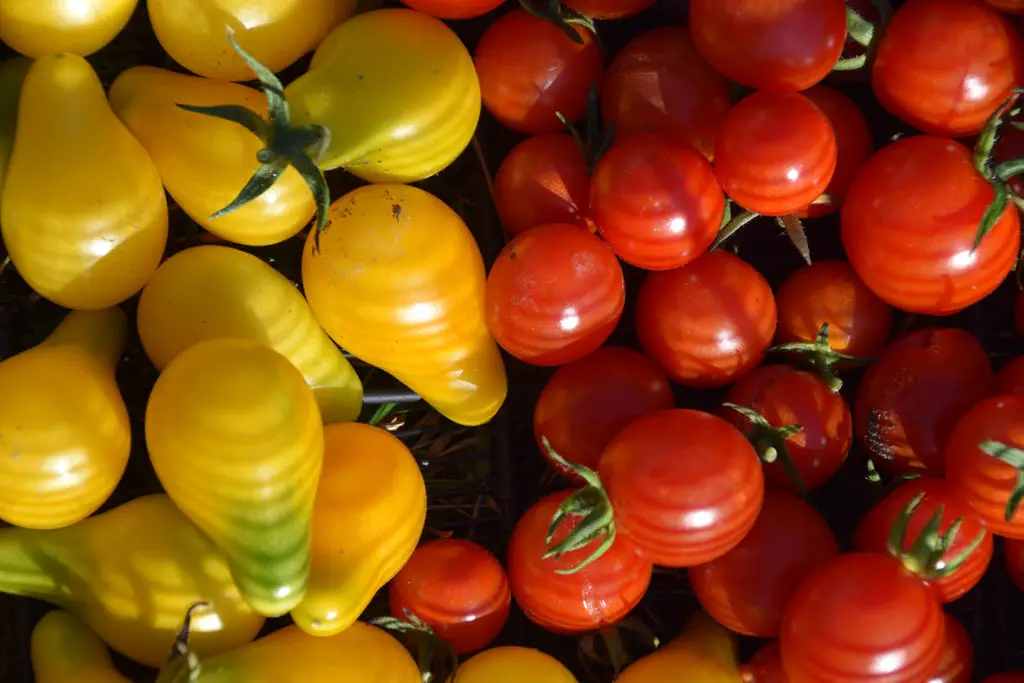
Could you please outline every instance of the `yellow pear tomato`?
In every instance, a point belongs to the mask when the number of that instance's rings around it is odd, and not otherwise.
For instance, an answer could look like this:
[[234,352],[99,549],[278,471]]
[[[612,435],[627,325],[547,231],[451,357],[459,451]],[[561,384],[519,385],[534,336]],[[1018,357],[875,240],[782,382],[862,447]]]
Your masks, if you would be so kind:
[[537,650],[522,647],[507,646],[489,649],[473,656],[461,665],[449,683],[577,683],[577,680],[568,669],[555,658]]
[[94,53],[112,41],[128,22],[139,0],[0,0],[0,39],[18,52],[33,58],[56,53],[71,53],[84,56]]
[[86,624],[72,614],[62,610],[54,610],[45,615],[36,625],[31,636],[31,660],[36,683],[130,683],[129,679],[121,675],[114,665],[106,645]]

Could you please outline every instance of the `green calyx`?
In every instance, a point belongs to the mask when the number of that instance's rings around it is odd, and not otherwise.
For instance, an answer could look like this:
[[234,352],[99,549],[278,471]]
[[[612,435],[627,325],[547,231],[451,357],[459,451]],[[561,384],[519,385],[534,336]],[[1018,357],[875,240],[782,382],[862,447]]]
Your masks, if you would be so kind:
[[597,30],[593,19],[580,13],[562,6],[561,0],[519,0],[520,6],[531,15],[549,22],[556,26],[571,40],[582,46],[585,42],[574,27],[579,26],[591,31],[597,39]]
[[926,494],[922,491],[914,498],[894,521],[888,536],[887,547],[889,553],[900,560],[906,569],[924,580],[934,580],[944,578],[956,572],[984,540],[985,531],[981,531],[965,550],[949,561],[943,559],[956,539],[964,518],[959,518],[952,523],[943,535],[938,532],[941,525],[944,508],[941,504],[908,549],[905,545],[909,522]]
[[866,49],[864,53],[851,57],[840,57],[832,71],[855,71],[863,68],[872,60],[877,49],[884,31],[892,15],[892,8],[888,0],[872,0],[879,17],[876,25],[865,19],[852,8],[847,5],[846,9],[847,37]]
[[[805,262],[810,265],[811,259],[807,237],[801,220],[795,213],[783,216],[776,217],[776,222],[784,231]],[[710,248],[713,249],[718,248],[741,228],[760,216],[760,214],[745,210],[735,215],[729,209],[723,217],[723,224]],[[727,202],[727,210],[729,206]]]
[[989,118],[976,144],[974,151],[974,165],[978,173],[993,186],[994,196],[979,222],[971,252],[973,253],[1002,216],[1011,201],[1024,211],[1024,201],[1011,191],[1007,183],[1010,179],[1024,171],[1024,159],[1014,159],[995,165],[993,157],[994,149],[1000,138],[1002,129],[1008,120],[1017,116],[1021,111],[1018,101],[1024,89],[1015,87],[1007,99]]
[[1006,504],[1004,518],[1006,522],[1011,522],[1016,514],[1024,495],[1024,451],[1015,447],[996,441],[986,441],[979,444],[979,448],[985,453],[1018,470],[1017,479],[1012,493]]
[[276,75],[243,50],[235,40],[233,30],[228,29],[228,40],[236,51],[255,73],[268,104],[268,118],[264,119],[249,109],[235,105],[211,106],[206,107],[178,104],[184,110],[217,118],[241,125],[258,137],[265,144],[256,156],[261,165],[232,202],[212,215],[211,220],[232,212],[254,200],[271,188],[285,170],[290,166],[299,172],[313,195],[317,209],[314,248],[319,249],[319,235],[325,229],[330,200],[328,185],[317,163],[330,144],[330,131],[322,125],[296,126],[291,125],[289,105],[284,96],[284,87]]
[[586,119],[586,139],[582,136],[577,128],[560,112],[555,113],[575,142],[583,157],[591,174],[600,160],[612,145],[614,138],[616,122],[612,121],[606,134],[602,132],[600,108],[597,87],[595,83],[591,85],[588,95]]
[[408,610],[403,610],[405,619],[389,616],[372,619],[369,623],[388,632],[402,640],[415,656],[423,683],[431,683],[435,681],[447,681],[454,677],[458,667],[458,656],[455,650],[450,644],[438,637],[431,627]]
[[875,360],[871,358],[858,358],[832,350],[830,343],[829,322],[822,322],[814,342],[792,342],[780,344],[768,349],[767,353],[778,353],[791,354],[797,356],[801,365],[814,372],[820,376],[834,393],[838,393],[843,386],[843,382],[838,373],[839,364],[848,365],[865,365]]
[[763,415],[749,408],[732,403],[727,402],[722,405],[739,413],[747,419],[750,424],[750,428],[747,433],[748,438],[755,448],[760,458],[767,463],[779,462],[798,489],[802,496],[807,494],[806,484],[790,457],[786,443],[789,438],[803,430],[802,425],[792,424],[778,427],[772,426]]
[[156,679],[156,683],[192,683],[198,679],[201,672],[201,666],[197,656],[191,650],[188,643],[190,634],[191,621],[194,611],[210,607],[207,603],[198,603],[191,606],[186,613],[179,629],[167,660],[161,668]]

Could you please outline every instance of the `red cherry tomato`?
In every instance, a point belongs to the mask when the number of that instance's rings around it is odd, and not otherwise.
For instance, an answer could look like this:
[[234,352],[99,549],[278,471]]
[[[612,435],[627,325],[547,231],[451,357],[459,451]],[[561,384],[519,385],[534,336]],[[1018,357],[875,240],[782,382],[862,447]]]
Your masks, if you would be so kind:
[[950,315],[984,298],[1001,284],[1015,263],[1020,246],[1019,217],[1011,203],[978,248],[972,252],[978,225],[994,194],[993,187],[974,170],[971,151],[952,139],[924,135],[904,138],[878,151],[861,167],[842,206],[841,223],[842,241],[850,261],[862,281],[888,304],[906,311],[931,315]]
[[752,94],[735,105],[727,114],[715,142],[715,166],[719,181],[727,194],[743,208],[763,215],[780,216],[795,212],[811,203],[823,193],[831,180],[837,161],[836,138],[828,118],[810,99],[798,93],[776,93],[763,91]]
[[707,251],[718,233],[724,212],[725,199],[710,163],[693,148],[675,143],[667,136],[651,133],[632,136],[615,143],[597,164],[590,187],[590,206],[600,234],[620,258],[633,265],[650,270],[665,270],[685,265]]
[[[651,361],[636,351],[620,347],[604,346],[579,360],[560,367],[551,377],[538,398],[534,413],[534,433],[543,454],[548,455],[540,440],[546,438],[555,452],[569,462],[596,469],[602,453],[614,437],[633,420],[645,414],[672,408],[674,400],[671,388],[663,372]],[[575,482],[582,483],[576,474],[552,461],[555,469]]]
[[484,15],[502,4],[503,0],[403,0],[404,4],[414,9],[441,19],[449,20],[474,18]]
[[871,357],[878,353],[888,340],[892,326],[892,309],[872,293],[857,276],[851,266],[845,261],[818,261],[813,264],[796,269],[777,290],[778,324],[776,339],[778,343],[815,341],[820,327],[826,321],[829,325],[829,345],[834,351],[857,357]]
[[483,103],[488,112],[502,124],[513,130],[529,134],[562,132],[564,126],[555,114],[560,113],[571,123],[584,117],[590,88],[594,84],[600,86],[604,71],[604,57],[592,31],[578,26],[573,27],[583,40],[582,45],[576,43],[551,22],[531,15],[521,9],[514,9],[491,23],[484,32],[477,46],[474,59],[480,82]]
[[957,329],[929,328],[914,332],[897,340],[884,350],[879,360],[870,366],[862,379],[854,404],[854,433],[880,469],[895,475],[912,473],[941,475],[945,468],[944,450],[954,425],[974,404],[989,394],[992,378],[990,363],[979,341],[967,332]]
[[1024,397],[1013,395],[991,397],[980,402],[963,415],[950,436],[946,450],[947,479],[954,491],[970,504],[994,534],[1014,538],[1024,538],[1024,506],[1019,507],[1010,521],[1005,518],[1006,506],[1018,482],[1020,470],[982,451],[979,446],[982,442],[995,441],[1017,449],[1024,449]]
[[980,132],[991,114],[1007,99],[1012,88],[1020,85],[1024,76],[1024,60],[1020,38],[1007,19],[994,9],[977,0],[910,0],[893,15],[880,42],[871,73],[872,88],[879,103],[889,111],[919,129],[929,133],[959,137]]
[[958,620],[946,611],[944,615],[945,629],[945,642],[942,658],[935,672],[927,679],[926,683],[970,683],[973,672],[973,665],[974,649],[967,632]]
[[[618,535],[609,550],[598,559],[573,574],[558,574],[555,570],[572,568],[591,555],[601,541],[597,540],[557,558],[541,559],[548,545],[546,540],[549,524],[559,506],[573,491],[562,491],[547,496],[528,510],[517,524],[509,545],[508,557],[509,577],[516,602],[531,621],[554,633],[570,634],[593,630],[619,621],[635,607],[646,592],[653,570],[651,563],[641,557],[633,543],[623,535]],[[553,542],[560,542],[579,524],[580,518],[567,515],[555,530]]]
[[1024,356],[1019,356],[1008,363],[996,374],[992,392],[993,395],[1005,394],[1016,394],[1024,396]]
[[744,683],[789,683],[782,664],[779,641],[772,641],[761,647],[749,662],[739,667],[740,676]]
[[512,234],[517,234],[535,226],[552,223],[569,223],[592,229],[592,223],[589,219],[589,201],[590,171],[578,145],[569,134],[560,133],[530,137],[515,146],[503,160],[494,177],[494,198],[497,211],[505,228]]
[[754,268],[728,251],[715,250],[681,268],[649,274],[640,289],[636,314],[639,341],[646,354],[661,366],[674,381],[687,386],[700,387],[725,386],[759,365],[773,337],[777,321],[775,303],[770,286]]
[[859,524],[854,539],[856,550],[886,553],[888,536],[893,523],[917,495],[924,493],[924,497],[910,518],[904,549],[908,549],[941,506],[943,513],[938,532],[944,534],[955,521],[962,518],[962,525],[944,559],[950,561],[962,554],[980,535],[984,539],[957,571],[945,577],[925,583],[933,588],[937,600],[942,603],[952,602],[966,593],[979,582],[987,569],[992,557],[993,543],[982,522],[966,504],[958,499],[944,478],[919,477],[902,484],[872,508]]
[[800,586],[786,611],[781,639],[782,658],[788,678],[794,682],[851,683],[873,680],[889,683],[920,683],[936,670],[943,653],[945,629],[943,612],[930,591],[916,576],[907,572],[899,561],[887,555],[876,553],[849,553],[838,557],[815,571]]
[[[763,416],[772,427],[782,427],[793,424],[800,425],[803,429],[784,440],[788,456],[808,490],[816,488],[834,475],[845,461],[852,442],[852,420],[849,408],[841,396],[833,392],[822,378],[815,374],[784,365],[758,367],[738,381],[730,390],[726,398],[727,402],[749,408]],[[779,461],[764,464],[766,482],[769,487],[794,492],[800,490]],[[750,420],[732,408],[723,407],[720,414],[750,437],[757,434]]]
[[489,645],[503,628],[509,613],[511,601],[509,582],[502,566],[492,554],[477,544],[461,539],[443,538],[427,542],[418,547],[405,566],[389,584],[389,610],[394,618],[403,618],[406,609],[432,628],[437,636],[451,645],[459,655],[475,652]]
[[762,510],[751,530],[736,547],[711,562],[691,568],[688,573],[693,590],[702,607],[720,623],[735,632],[756,637],[775,637],[779,635],[785,609],[800,583],[815,569],[838,555],[838,545],[827,523],[813,507],[793,495],[770,491],[765,494]]
[[560,365],[579,359],[597,349],[607,338],[619,320],[624,306],[624,282],[621,267],[612,250],[595,235],[577,226],[561,224],[534,227],[517,236],[501,251],[488,276],[486,290],[486,311],[488,325],[497,342],[508,352],[523,361],[542,366]]
[[693,38],[698,50],[711,65],[729,79],[757,89],[779,91],[799,91],[813,86],[829,74],[842,52],[846,35],[845,4],[840,0],[785,0],[781,2],[765,2],[746,0],[691,0],[688,23],[694,32]]
[[664,133],[680,144],[692,146],[709,159],[713,159],[714,143],[717,132],[732,103],[728,81],[704,61],[694,46],[688,28],[680,26],[664,26],[640,34],[619,51],[608,66],[601,101],[603,118],[606,128],[615,122],[615,134],[619,139],[638,133],[651,132]]
[[1024,539],[1017,539],[1007,538],[1003,542],[1005,564],[1011,579],[1014,584],[1019,590],[1024,591]]
[[594,19],[609,20],[627,18],[635,15],[650,7],[654,4],[654,0],[569,0],[563,3],[567,7],[586,16]]

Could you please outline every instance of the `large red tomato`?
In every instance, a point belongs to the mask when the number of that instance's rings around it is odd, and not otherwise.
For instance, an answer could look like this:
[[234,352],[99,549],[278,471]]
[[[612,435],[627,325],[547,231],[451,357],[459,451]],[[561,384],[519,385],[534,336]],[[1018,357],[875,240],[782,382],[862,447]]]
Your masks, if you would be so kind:
[[774,298],[769,284],[753,267],[728,251],[714,250],[682,268],[649,274],[640,289],[636,312],[638,337],[643,350],[680,384],[697,387],[724,386],[744,375],[759,364],[774,335],[777,320]]
[[874,154],[860,169],[843,203],[841,217],[842,240],[851,264],[867,286],[890,305],[906,311],[931,315],[953,314],[987,296],[1000,285],[1014,265],[1021,243],[1017,210],[1010,204],[976,250],[972,251],[979,222],[995,194],[991,186],[974,168],[971,151],[952,139],[925,135],[903,138]]
[[974,648],[967,632],[958,620],[949,613],[945,611],[945,645],[943,649],[943,655],[935,672],[927,679],[926,683],[970,683],[972,677],[974,665]]
[[451,20],[456,19],[467,19],[481,16],[501,5],[504,0],[403,0],[404,4],[414,9],[441,19]]
[[993,395],[1002,394],[1013,394],[1024,395],[1024,354],[1012,360],[1008,363],[997,373],[993,384],[992,391]]
[[1014,584],[1019,590],[1024,591],[1024,539],[1017,539],[1007,538],[1003,542],[1005,564],[1011,579]]

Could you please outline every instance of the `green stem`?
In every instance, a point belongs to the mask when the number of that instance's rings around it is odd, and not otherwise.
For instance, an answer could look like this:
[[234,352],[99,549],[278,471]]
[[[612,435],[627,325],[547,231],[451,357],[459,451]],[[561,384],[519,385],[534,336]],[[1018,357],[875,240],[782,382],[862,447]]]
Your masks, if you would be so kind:
[[784,230],[792,243],[807,265],[812,265],[808,242],[802,222],[796,214],[788,214],[777,219],[780,225]]
[[867,62],[867,52],[853,57],[840,58],[833,67],[832,71],[855,71],[863,68]]
[[720,230],[715,240],[711,246],[711,250],[717,248],[734,234],[741,228],[761,215],[750,211],[744,211],[734,216],[733,216],[729,222]]
[[995,167],[994,172],[997,178],[1003,181],[1007,181],[1016,176],[1024,172],[1024,158],[1006,161]]
[[847,28],[847,32],[850,38],[862,46],[867,47],[871,44],[874,35],[875,27],[872,23],[861,17],[852,7],[846,6]]
[[40,539],[54,532],[41,532],[11,527],[0,530],[0,592],[58,603],[63,602],[59,584],[51,572],[47,572],[37,556],[46,553],[41,547]]

